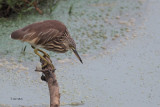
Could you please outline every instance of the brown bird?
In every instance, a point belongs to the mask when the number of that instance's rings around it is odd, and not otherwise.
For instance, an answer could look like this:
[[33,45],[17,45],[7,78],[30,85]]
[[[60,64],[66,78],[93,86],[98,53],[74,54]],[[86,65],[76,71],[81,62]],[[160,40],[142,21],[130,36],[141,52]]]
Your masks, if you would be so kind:
[[38,51],[43,53],[45,55],[49,57],[48,54],[39,49],[39,48],[43,48],[47,50],[57,52],[62,53],[66,52],[71,49],[75,54],[80,61],[82,63],[83,63],[79,55],[76,50],[76,45],[74,41],[71,37],[66,27],[62,22],[55,20],[48,20],[44,21],[31,24],[21,29],[15,30],[17,31],[12,32],[11,37],[13,39],[20,40],[24,42],[28,42],[34,49],[35,54],[36,54],[42,59],[46,61],[46,63],[50,64],[45,58],[38,53]]

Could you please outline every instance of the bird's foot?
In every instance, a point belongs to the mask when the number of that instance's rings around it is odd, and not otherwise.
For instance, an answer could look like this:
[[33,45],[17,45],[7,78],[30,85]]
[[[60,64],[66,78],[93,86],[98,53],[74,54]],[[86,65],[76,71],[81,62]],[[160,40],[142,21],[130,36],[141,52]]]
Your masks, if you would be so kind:
[[43,68],[45,68],[46,67],[48,63],[47,62],[43,64],[42,67]]
[[48,59],[49,58],[51,57],[46,53],[44,53],[44,57],[45,55]]
[[54,71],[55,71],[55,68],[53,64],[51,63],[47,63],[47,62],[43,64],[42,67],[43,68],[44,68],[49,64]]

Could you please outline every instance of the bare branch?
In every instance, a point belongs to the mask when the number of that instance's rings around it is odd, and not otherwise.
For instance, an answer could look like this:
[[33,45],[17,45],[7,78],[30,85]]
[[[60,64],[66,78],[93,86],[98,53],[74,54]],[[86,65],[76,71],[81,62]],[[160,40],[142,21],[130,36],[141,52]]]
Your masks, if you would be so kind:
[[[52,68],[52,66],[48,64],[43,68],[41,69],[43,70],[40,70],[36,69],[35,71],[41,72],[45,75],[42,75],[43,80],[47,82],[48,84],[49,91],[50,95],[50,107],[60,107],[60,99],[59,88],[57,80],[56,79],[55,70],[56,69]],[[43,56],[47,61],[52,63],[51,59],[49,57]],[[43,66],[45,62],[45,61],[41,59],[40,58],[40,62],[42,63]]]

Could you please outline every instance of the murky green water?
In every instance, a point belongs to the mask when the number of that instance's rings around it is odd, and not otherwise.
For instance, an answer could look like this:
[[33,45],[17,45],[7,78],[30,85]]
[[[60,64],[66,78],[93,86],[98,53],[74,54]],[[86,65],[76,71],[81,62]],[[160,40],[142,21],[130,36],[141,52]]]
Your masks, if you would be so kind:
[[[79,53],[84,61],[89,62],[93,61],[90,59],[95,59],[100,52],[102,55],[104,50],[108,50],[112,45],[118,45],[115,43],[121,39],[119,38],[126,38],[132,35],[136,34],[135,28],[140,23],[142,19],[141,17],[145,8],[146,3],[141,0],[87,0],[61,0],[58,4],[54,11],[50,14],[39,15],[37,14],[27,14],[21,17],[16,18],[2,19],[0,21],[0,63],[1,81],[2,88],[0,88],[0,92],[1,96],[5,96],[3,99],[0,99],[0,104],[5,104],[12,105],[16,107],[19,105],[36,106],[40,107],[39,104],[43,107],[49,103],[48,87],[45,83],[40,80],[41,73],[34,72],[36,64],[39,60],[38,56],[34,55],[33,50],[29,44],[20,42],[20,41],[13,40],[8,36],[15,30],[21,28],[25,26],[34,22],[51,19],[59,20],[63,22],[67,26],[70,33],[76,42]],[[95,86],[93,77],[96,78],[96,74],[94,74],[92,78],[87,72],[87,71],[91,73],[93,66],[97,66],[96,65],[95,61],[90,69],[85,66],[85,70],[83,70],[83,65],[79,65],[78,61],[72,53],[73,52],[68,52],[64,54],[59,54],[52,52],[47,51],[51,57],[57,69],[56,72],[60,87],[62,105],[65,105],[66,107],[71,106],[76,102],[77,106],[88,107],[98,107],[98,105],[105,105],[106,100],[100,101],[100,99],[96,99],[102,103],[98,104],[92,101],[93,98],[95,102],[97,93],[93,94],[92,92],[96,92],[97,88],[93,87]],[[22,97],[24,101],[11,101],[11,97]],[[25,53],[22,51],[25,46],[27,46]],[[103,95],[103,93],[97,92],[98,94]],[[3,83],[7,81],[7,84],[3,84]],[[99,82],[104,80],[99,79]],[[101,64],[100,67],[105,65]],[[8,93],[6,97],[5,94]],[[71,6],[72,10],[70,11]],[[4,77],[8,76],[8,78]],[[1,90],[3,90],[3,94]],[[94,56],[91,58],[89,57]]]
[[[59,20],[65,23],[69,30],[71,35],[75,40],[80,54],[86,54],[90,53],[91,54],[96,53],[99,51],[106,49],[107,47],[108,42],[112,39],[118,38],[120,36],[126,36],[128,33],[128,31],[132,30],[132,26],[137,22],[136,19],[137,18],[141,16],[139,14],[142,3],[140,2],[135,1],[119,0],[87,0],[83,1],[79,0],[71,0],[63,1],[63,0],[58,3],[58,5],[55,9],[51,14],[38,15],[30,14],[14,19],[13,18],[7,19],[2,20],[0,26],[1,30],[0,35],[1,39],[0,40],[0,50],[1,56],[8,55],[13,55],[17,57],[21,57],[21,51],[24,46],[27,45],[26,55],[25,57],[32,59],[33,54],[32,50],[28,44],[22,43],[19,41],[15,41],[10,39],[9,36],[14,30],[21,28],[25,26],[34,22],[51,19],[54,19]],[[57,59],[61,59],[64,58],[64,55],[60,55],[60,56],[52,52],[49,52],[51,56],[56,56]],[[72,8],[70,16],[69,14],[69,10],[72,5]],[[70,56],[71,52],[66,53],[66,54]]]

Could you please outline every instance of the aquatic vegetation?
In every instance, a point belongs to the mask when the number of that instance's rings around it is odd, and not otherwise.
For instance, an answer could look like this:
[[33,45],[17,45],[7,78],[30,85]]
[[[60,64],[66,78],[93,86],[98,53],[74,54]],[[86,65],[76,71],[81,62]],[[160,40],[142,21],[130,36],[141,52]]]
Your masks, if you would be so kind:
[[52,7],[54,7],[53,5],[57,3],[55,1],[57,0],[44,0],[46,1],[42,0],[0,0],[0,17],[8,17],[13,14],[15,14],[15,13],[20,15],[24,13],[30,12],[34,10],[34,11],[36,10],[39,14],[43,14],[43,13],[42,9],[38,8],[45,4],[47,4],[49,8],[50,12],[51,13],[53,9]]
[[[0,46],[1,50],[0,51],[1,55],[13,55],[16,57],[20,57],[21,59],[26,58],[24,59],[35,60],[32,58],[36,57],[32,54],[33,51],[28,44],[16,41],[9,39],[9,36],[13,31],[23,27],[34,22],[53,19],[61,21],[66,25],[71,35],[77,44],[77,48],[78,48],[80,54],[95,54],[105,49],[107,49],[107,47],[110,41],[114,40],[115,41],[122,37],[124,37],[124,38],[129,35],[135,26],[136,23],[138,23],[137,19],[138,17],[140,21],[140,15],[139,17],[140,8],[138,11],[137,6],[141,7],[141,3],[140,5],[138,1],[133,3],[132,1],[122,2],[118,0],[113,1],[111,0],[105,1],[107,0],[95,0],[91,1],[89,0],[85,1],[73,0],[62,0],[55,3],[53,0],[47,0],[46,6],[45,4],[41,4],[45,6],[39,7],[45,12],[43,15],[31,13],[30,14],[20,15],[20,17],[11,17],[7,19],[1,18],[0,21],[0,26],[1,30],[0,35],[1,39],[0,40]],[[57,55],[57,53],[49,52],[47,52],[50,56],[60,60],[65,58],[65,55]],[[71,52],[67,52],[66,54],[71,57],[72,53]],[[25,46],[27,46],[25,52],[23,51]],[[125,1],[127,0],[122,0]],[[51,4],[49,3],[52,2]],[[19,54],[22,53],[24,54]]]

